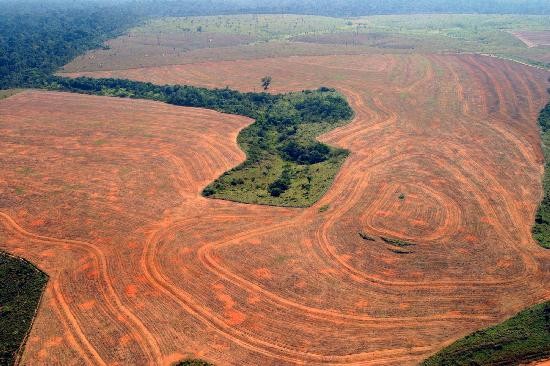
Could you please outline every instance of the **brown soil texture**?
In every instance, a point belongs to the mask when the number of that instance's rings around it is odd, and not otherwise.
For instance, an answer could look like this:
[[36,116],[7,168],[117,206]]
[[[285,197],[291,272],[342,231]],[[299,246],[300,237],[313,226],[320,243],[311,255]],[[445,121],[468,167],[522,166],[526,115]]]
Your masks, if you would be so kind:
[[550,30],[546,31],[522,31],[512,32],[512,34],[522,41],[529,47],[546,46],[550,46]]
[[[499,322],[524,308],[549,298],[549,253],[534,243],[529,232],[541,193],[543,161],[536,116],[546,101],[547,72],[514,63],[481,56],[378,55],[358,56],[299,57],[200,64],[92,74],[96,76],[127,77],[159,83],[184,83],[254,90],[264,74],[273,75],[273,92],[332,85],[346,95],[357,114],[353,122],[321,137],[323,141],[352,151],[330,190],[315,206],[301,210],[232,203],[200,197],[200,189],[245,157],[234,142],[239,130],[251,123],[250,119],[152,102],[45,92],[26,92],[0,101],[0,162],[3,173],[0,182],[0,247],[34,262],[52,276],[23,357],[23,364],[167,364],[185,356],[200,357],[220,365],[411,365],[470,332]],[[402,253],[379,237],[388,237],[415,243]],[[375,237],[374,242],[360,238],[359,232]]]
[[[350,55],[380,53],[382,47],[386,53],[410,53],[414,51],[433,50],[434,46],[423,46],[421,42],[412,45],[410,40],[399,37],[392,37],[382,41],[371,42],[380,45],[380,47],[355,43],[327,44],[308,42],[273,41],[222,47],[197,48],[186,51],[166,47],[162,45],[146,45],[130,42],[120,43],[109,50],[93,50],[76,58],[62,68],[61,72],[69,73],[117,70],[158,66],[191,64],[204,62],[245,60],[299,56]],[[151,36],[154,44],[156,38]]]
[[78,57],[63,69],[73,71],[96,70],[108,70],[120,68],[168,65],[181,63],[185,60],[192,60],[203,55],[220,53],[219,48],[226,50],[240,46],[244,48],[256,39],[251,36],[216,33],[181,33],[144,34],[132,33],[121,36],[106,42],[104,49],[96,49]]

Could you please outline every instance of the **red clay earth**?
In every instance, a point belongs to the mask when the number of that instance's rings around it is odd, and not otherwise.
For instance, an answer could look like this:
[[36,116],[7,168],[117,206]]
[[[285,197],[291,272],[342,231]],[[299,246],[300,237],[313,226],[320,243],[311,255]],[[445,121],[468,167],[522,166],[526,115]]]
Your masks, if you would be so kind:
[[[353,122],[322,137],[325,142],[352,151],[328,194],[310,209],[291,209],[241,204],[203,198],[199,190],[221,173],[244,159],[234,140],[249,119],[152,102],[44,92],[26,92],[0,102],[0,128],[2,177],[0,183],[0,247],[33,261],[52,276],[23,357],[23,364],[165,364],[186,356],[200,357],[221,365],[343,364],[348,365],[412,365],[469,332],[496,323],[533,304],[550,298],[549,252],[536,245],[529,234],[541,192],[542,158],[536,116],[547,99],[546,72],[514,63],[480,56],[376,56],[298,57],[119,71],[110,75],[162,82],[255,89],[262,75],[273,75],[275,92],[332,85],[347,95],[357,114]],[[396,254],[380,235],[413,242],[410,254]],[[374,242],[361,239],[359,232],[378,237]]]

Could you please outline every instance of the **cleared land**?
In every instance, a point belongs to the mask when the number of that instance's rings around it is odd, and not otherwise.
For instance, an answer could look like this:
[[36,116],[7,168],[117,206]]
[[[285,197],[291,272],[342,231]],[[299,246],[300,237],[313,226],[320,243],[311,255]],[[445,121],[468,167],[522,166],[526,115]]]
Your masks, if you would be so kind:
[[200,190],[222,173],[245,159],[235,142],[238,132],[252,120],[152,102],[30,91],[0,102],[2,150],[0,160],[6,172],[1,183],[1,246],[32,260],[52,275],[45,299],[23,356],[23,363],[85,361],[92,363],[172,362],[187,357],[199,357],[218,364],[414,364],[460,337],[503,320],[529,306],[549,298],[547,264],[550,254],[531,240],[531,227],[541,192],[543,157],[536,117],[546,101],[547,72],[482,56],[377,55],[361,56],[299,57],[200,64],[98,73],[92,75],[126,77],[162,83],[185,83],[253,90],[262,76],[272,74],[274,92],[334,86],[347,96],[357,115],[353,122],[323,136],[322,141],[351,151],[331,190],[309,209],[290,209],[239,204],[200,197]]
[[288,15],[248,15],[172,18],[158,19],[131,30],[125,35],[107,43],[108,49],[92,51],[75,59],[63,68],[64,72],[100,71],[213,61],[313,55],[401,53],[481,53],[495,55],[550,69],[550,50],[548,46],[528,47],[512,34],[546,34],[550,26],[547,16],[435,14],[427,15],[393,15],[375,16],[347,19],[324,17]]
[[514,35],[523,42],[529,47],[546,46],[550,46],[550,30],[548,31],[524,31],[512,32],[513,36]]

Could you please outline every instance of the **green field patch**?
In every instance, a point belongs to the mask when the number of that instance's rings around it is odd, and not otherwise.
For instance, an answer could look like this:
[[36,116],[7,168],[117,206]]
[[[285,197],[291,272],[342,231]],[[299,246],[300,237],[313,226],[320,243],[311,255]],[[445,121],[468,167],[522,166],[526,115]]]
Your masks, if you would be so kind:
[[461,365],[515,365],[524,364],[550,356],[550,302],[548,301],[523,311],[502,323],[486,329],[475,332],[457,341],[423,362],[422,366]]
[[[409,37],[411,43],[417,51],[434,52],[469,52],[491,54],[531,64],[539,67],[550,68],[548,60],[548,47],[539,47],[527,48],[525,44],[510,33],[518,30],[548,30],[548,17],[543,15],[511,15],[483,14],[418,14],[416,15],[376,15],[357,18],[353,20],[353,25],[359,34],[363,33],[396,34]],[[441,74],[436,68],[436,74]]]
[[218,33],[242,35],[255,38],[259,41],[265,41],[284,38],[295,35],[323,32],[331,32],[346,26],[346,19],[329,17],[286,14],[243,14],[239,15],[211,16],[183,17],[167,17],[148,21],[143,25],[130,30],[131,34],[193,33]]

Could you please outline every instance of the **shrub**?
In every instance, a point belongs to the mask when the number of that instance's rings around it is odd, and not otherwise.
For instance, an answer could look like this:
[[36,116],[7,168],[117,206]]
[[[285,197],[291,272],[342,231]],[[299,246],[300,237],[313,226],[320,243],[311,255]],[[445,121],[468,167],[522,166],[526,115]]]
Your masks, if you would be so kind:
[[359,236],[363,239],[369,241],[375,241],[375,237],[374,239],[373,237],[368,235],[368,234],[361,232],[359,232]]
[[283,193],[290,187],[291,181],[291,177],[290,172],[288,169],[284,169],[280,177],[268,186],[268,192],[274,197],[278,197]]
[[323,212],[327,211],[330,207],[328,204],[327,205],[323,205],[323,206],[319,208],[319,212]]
[[321,143],[316,142],[312,144],[306,145],[298,143],[297,141],[293,139],[284,144],[280,149],[285,160],[295,162],[299,164],[313,164],[325,161],[330,157],[330,151],[329,147]]
[[210,363],[203,360],[197,359],[185,359],[187,360],[180,361],[174,364],[173,366],[214,366],[214,365]]

